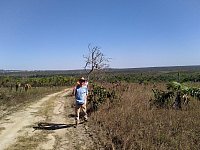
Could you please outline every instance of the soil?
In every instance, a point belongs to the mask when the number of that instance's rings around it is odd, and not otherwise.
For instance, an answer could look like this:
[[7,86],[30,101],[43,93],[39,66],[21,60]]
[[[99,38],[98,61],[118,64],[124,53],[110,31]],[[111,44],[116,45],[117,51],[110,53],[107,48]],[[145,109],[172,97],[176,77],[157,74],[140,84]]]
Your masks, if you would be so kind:
[[31,149],[42,150],[87,150],[96,149],[93,140],[92,136],[88,128],[88,123],[83,121],[75,128],[74,111],[73,104],[74,98],[70,95],[73,89],[65,89],[63,91],[49,95],[39,100],[35,103],[31,104],[24,109],[11,114],[4,117],[0,120],[0,150],[27,150]]

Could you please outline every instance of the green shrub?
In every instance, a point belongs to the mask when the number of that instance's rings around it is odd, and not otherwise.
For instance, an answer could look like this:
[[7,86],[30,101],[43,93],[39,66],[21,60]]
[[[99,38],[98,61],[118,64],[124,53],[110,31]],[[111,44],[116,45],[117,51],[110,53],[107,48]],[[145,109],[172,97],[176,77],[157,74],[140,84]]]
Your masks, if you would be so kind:
[[99,106],[108,100],[111,102],[113,102],[113,100],[116,96],[114,90],[110,91],[104,87],[96,84],[92,84],[92,88],[89,93],[88,100],[88,102],[92,110],[95,111],[99,108]]
[[152,89],[152,90],[154,94],[154,99],[151,99],[150,101],[151,105],[155,105],[156,107],[163,108],[168,108],[173,102],[174,92],[172,91],[164,91],[156,89]]

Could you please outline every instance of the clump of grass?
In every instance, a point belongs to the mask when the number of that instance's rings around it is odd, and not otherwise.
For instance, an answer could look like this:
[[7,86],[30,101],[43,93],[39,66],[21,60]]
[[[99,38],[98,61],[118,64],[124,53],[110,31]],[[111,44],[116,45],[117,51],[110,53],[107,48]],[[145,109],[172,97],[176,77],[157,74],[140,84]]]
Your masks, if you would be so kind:
[[25,136],[21,136],[17,138],[17,142],[14,144],[8,147],[6,150],[27,150],[27,147],[30,150],[35,150],[38,146],[41,143],[46,142],[48,141],[47,136],[47,132],[42,132],[44,133],[37,133],[32,136],[27,135]]
[[52,116],[54,107],[54,99],[55,101],[54,97],[52,98],[44,105],[43,106],[37,113],[37,115],[42,116],[45,120],[45,122],[47,122],[51,121]]
[[155,85],[148,84],[150,85],[129,84],[129,88],[123,92],[121,94],[120,100],[117,100],[111,103],[113,104],[104,103],[97,112],[93,113],[91,117],[91,124],[94,125],[100,140],[106,149],[149,149],[198,149],[200,146],[200,125],[200,119],[199,115],[200,111],[200,102],[191,100],[190,107],[189,109],[183,111],[170,109],[149,109],[149,100],[153,97],[152,89],[156,86],[160,89],[165,89],[165,86],[161,84]]

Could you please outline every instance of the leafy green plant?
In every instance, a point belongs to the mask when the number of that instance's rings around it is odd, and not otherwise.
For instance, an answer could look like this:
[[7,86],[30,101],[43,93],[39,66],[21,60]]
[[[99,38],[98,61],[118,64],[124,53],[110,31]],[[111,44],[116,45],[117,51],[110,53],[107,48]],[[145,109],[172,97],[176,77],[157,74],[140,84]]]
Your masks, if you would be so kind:
[[151,105],[155,105],[157,107],[161,108],[165,107],[165,108],[170,106],[173,102],[172,101],[174,100],[172,100],[174,96],[174,92],[172,91],[164,91],[156,89],[152,89],[152,90],[154,94],[154,99],[152,99],[150,100],[151,104]]
[[159,89],[153,89],[154,97],[154,99],[151,99],[150,102],[151,106],[153,105],[157,107],[168,108],[166,107],[174,106],[171,104],[174,104],[176,108],[178,104],[180,109],[181,108],[181,104],[183,99],[183,95],[191,95],[189,96],[196,98],[194,99],[200,100],[200,89],[195,87],[190,87],[186,86],[183,84],[176,82],[171,82],[167,84],[167,91],[157,90]]
[[93,84],[92,86],[92,90],[91,88],[90,93],[88,97],[88,101],[91,106],[92,110],[95,111],[99,108],[99,106],[108,100],[111,102],[113,102],[113,100],[115,97],[116,96],[114,91],[110,91],[105,88],[105,87],[97,85],[98,84]]
[[167,88],[168,90],[177,91],[179,90],[181,93],[182,94],[187,94],[199,100],[200,100],[200,89],[195,87],[188,87],[180,83],[176,82],[172,82],[167,84]]

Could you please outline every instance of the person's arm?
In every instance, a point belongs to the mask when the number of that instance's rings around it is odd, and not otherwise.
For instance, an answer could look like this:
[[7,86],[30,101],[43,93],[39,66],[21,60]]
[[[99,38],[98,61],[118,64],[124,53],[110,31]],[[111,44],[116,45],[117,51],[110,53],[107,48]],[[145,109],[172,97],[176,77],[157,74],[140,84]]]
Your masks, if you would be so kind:
[[75,96],[76,90],[76,85],[73,89],[72,94],[72,96]]
[[86,95],[88,95],[88,88],[86,88]]
[[88,92],[88,88],[86,88],[86,92],[85,101],[85,105],[87,102]]
[[73,89],[72,95],[75,97],[74,100],[73,106],[75,109],[76,105],[76,90],[77,86],[76,85]]

